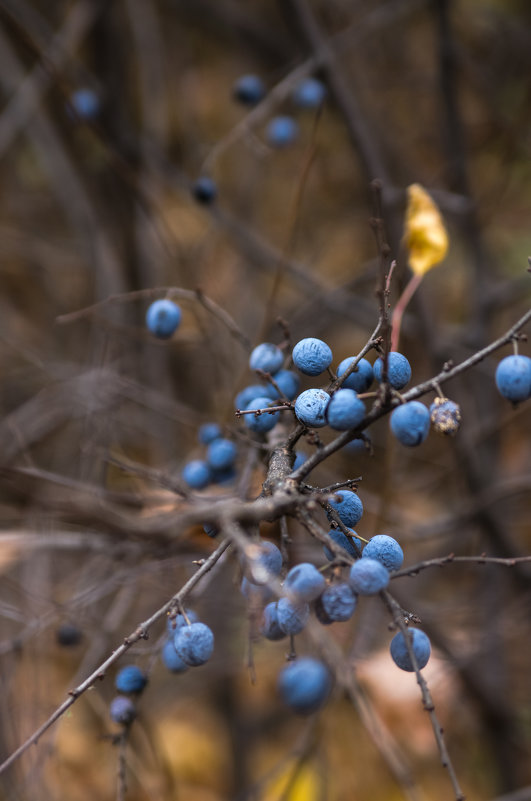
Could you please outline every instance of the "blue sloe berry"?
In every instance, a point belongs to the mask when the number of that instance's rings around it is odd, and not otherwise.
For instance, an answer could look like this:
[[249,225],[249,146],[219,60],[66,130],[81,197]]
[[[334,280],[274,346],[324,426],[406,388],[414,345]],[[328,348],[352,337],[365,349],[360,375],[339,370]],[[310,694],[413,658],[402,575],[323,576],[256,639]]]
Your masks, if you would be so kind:
[[187,609],[186,612],[187,621],[183,614],[179,613],[174,617],[168,617],[167,622],[167,633],[174,636],[177,629],[183,626],[188,625],[188,621],[191,623],[197,622],[198,618],[197,614],[192,610]]
[[186,463],[182,471],[182,479],[190,488],[200,490],[207,486],[211,479],[211,471],[209,465],[204,460],[196,459]]
[[307,454],[301,451],[296,451],[295,456],[295,458],[293,466],[293,471],[297,470],[300,466],[306,462],[308,458]]
[[189,666],[198,666],[206,663],[212,654],[214,646],[214,636],[210,628],[205,624],[201,622],[194,622],[189,625],[178,628],[174,637],[174,643],[175,649],[180,658]]
[[237,476],[237,471],[233,464],[229,467],[218,470],[212,470],[211,480],[215,484],[221,486],[225,486],[233,483]]
[[136,709],[133,701],[129,698],[122,696],[117,696],[111,701],[109,709],[111,719],[117,723],[126,726],[132,723],[136,716]]
[[420,402],[415,400],[403,404],[394,409],[390,417],[390,426],[393,433],[400,443],[408,447],[412,447],[417,446],[424,442],[428,435],[430,426],[430,413],[426,406]]
[[363,557],[353,564],[350,570],[349,583],[354,592],[360,595],[371,595],[379,592],[387,587],[390,578],[389,571],[381,562],[374,559]]
[[200,176],[194,183],[192,187],[192,193],[195,199],[200,203],[204,205],[207,205],[211,203],[216,199],[218,192],[217,186],[214,180],[208,176]]
[[203,525],[203,529],[206,534],[210,537],[212,538],[216,537],[219,533],[219,529],[215,525],[207,523]]
[[128,665],[120,669],[115,678],[115,686],[118,691],[122,693],[138,693],[143,690],[147,683],[147,677],[136,665]]
[[286,634],[280,627],[278,622],[277,607],[277,601],[272,601],[265,606],[262,617],[260,631],[265,638],[272,641],[276,641],[285,638]]
[[[265,433],[271,430],[277,423],[280,417],[280,412],[276,411],[271,413],[265,412],[258,414],[246,414],[243,419],[246,426],[253,431],[260,433]],[[255,398],[249,402],[246,409],[266,409],[271,403],[271,399],[267,397],[263,396]]]
[[294,346],[292,354],[293,361],[296,367],[303,373],[310,376],[316,376],[322,373],[328,368],[332,361],[333,355],[329,346],[323,341],[319,339],[310,337],[301,340]]
[[[431,646],[429,638],[422,630],[415,628],[407,629],[411,636],[411,644],[419,669],[422,669],[427,663],[430,657],[431,651]],[[391,641],[390,646],[390,650],[391,656],[396,665],[404,671],[413,672],[414,668],[407,648],[403,632],[398,632]]]
[[69,647],[75,646],[79,644],[83,637],[82,631],[77,625],[70,623],[63,623],[56,629],[56,639],[58,644],[62,646]]
[[318,428],[326,425],[326,409],[330,399],[330,395],[325,390],[313,388],[303,392],[297,397],[294,408],[296,416],[300,422],[309,427]]
[[175,649],[173,636],[165,641],[161,653],[162,661],[166,668],[172,672],[179,673],[185,672],[189,666],[180,658]]
[[261,343],[253,349],[249,359],[249,366],[251,370],[261,370],[268,373],[274,374],[281,368],[284,358],[283,353],[277,345],[270,343]]
[[246,387],[237,394],[234,401],[234,405],[235,409],[243,410],[247,408],[250,402],[255,398],[267,396],[270,399],[274,399],[278,398],[278,394],[272,385],[254,384]]
[[350,528],[356,525],[363,515],[363,504],[356,492],[344,489],[335,491],[334,496],[329,502],[330,506],[337,512],[344,525]]
[[93,120],[98,114],[101,107],[100,100],[96,92],[92,89],[88,87],[83,87],[74,91],[71,96],[70,101],[74,109],[80,118],[87,120]]
[[[407,358],[400,353],[395,351],[388,352],[387,371],[387,378],[390,385],[395,389],[399,390],[405,387],[411,379],[411,367]],[[383,360],[379,357],[375,362],[373,367],[374,377],[380,384],[383,376]]]
[[248,568],[252,582],[256,584],[261,584],[266,583],[271,576],[279,576],[282,570],[283,560],[280,549],[273,542],[266,540],[262,540],[259,542],[253,543],[246,548],[246,555]]
[[278,116],[271,119],[266,128],[266,137],[268,142],[272,147],[279,148],[283,148],[292,144],[298,139],[299,133],[299,126],[295,119],[286,115],[284,116]]
[[[367,392],[374,379],[373,367],[367,359],[361,358],[355,369],[345,380],[342,384],[342,387],[351,389],[359,393]],[[337,369],[337,376],[341,377],[355,360],[355,357],[346,357],[339,365]]]
[[179,306],[169,299],[160,299],[153,302],[148,308],[146,314],[146,325],[149,331],[158,338],[162,339],[166,339],[170,338],[179,326],[181,319],[181,310]]
[[261,78],[254,74],[245,74],[238,78],[233,87],[233,95],[236,100],[243,105],[249,106],[253,106],[259,103],[264,97],[266,92],[264,84]]
[[298,603],[286,597],[281,597],[277,604],[277,618],[279,627],[287,634],[292,635],[300,633],[305,627],[310,615],[310,609],[308,603]]
[[331,428],[342,431],[354,428],[362,421],[365,415],[365,407],[363,401],[359,399],[357,394],[354,390],[346,388],[337,390],[332,396],[326,409],[326,418]]
[[[290,400],[293,400],[299,391],[300,385],[300,380],[297,374],[290,370],[281,369],[273,375],[273,378],[283,396],[284,396]],[[275,393],[275,397],[278,397],[278,391],[270,384]]]
[[293,93],[293,100],[296,106],[305,109],[315,109],[322,105],[326,96],[326,88],[322,81],[312,77],[309,77],[300,82],[296,87]]
[[366,545],[363,554],[363,558],[370,558],[379,561],[390,571],[398,570],[403,563],[404,555],[401,547],[395,539],[387,535],[377,535],[372,537]]
[[347,582],[341,582],[326,588],[316,602],[315,608],[316,614],[321,623],[327,624],[335,622],[343,622],[349,620],[355,610],[356,604],[356,596]]
[[501,395],[505,398],[516,404],[527,399],[531,396],[531,359],[523,355],[515,354],[506,357],[500,361],[496,369],[495,378],[496,385]]
[[245,575],[241,581],[240,590],[241,594],[245,597],[248,602],[257,606],[263,606],[273,599],[274,595],[271,589],[266,584],[258,584],[249,580]]
[[311,657],[304,657],[291,662],[281,670],[278,681],[278,687],[283,701],[297,713],[305,715],[311,714],[323,706],[329,695],[332,685],[332,679],[329,671],[323,663]]
[[461,420],[461,413],[459,405],[447,398],[436,397],[429,408],[431,422],[433,429],[439,433],[449,436],[455,435],[459,428]]
[[198,433],[198,441],[202,444],[208,445],[216,439],[220,438],[222,435],[222,429],[218,424],[213,422],[209,422],[204,424],[200,426]]
[[326,582],[323,576],[312,563],[302,562],[291,568],[287,574],[284,584],[284,589],[289,597],[297,602],[302,601],[310,601],[315,599],[322,593],[326,586]]
[[233,465],[237,455],[237,448],[234,442],[225,438],[218,438],[209,444],[207,451],[207,461],[210,467],[214,470],[223,470]]
[[[328,536],[341,548],[350,556],[354,558],[358,558],[363,546],[362,541],[356,536],[356,532],[352,531],[354,538],[354,542],[339,529],[333,528],[328,531]],[[336,557],[333,551],[324,544],[323,549],[327,559],[332,560]],[[354,543],[358,546],[359,552],[355,548]]]

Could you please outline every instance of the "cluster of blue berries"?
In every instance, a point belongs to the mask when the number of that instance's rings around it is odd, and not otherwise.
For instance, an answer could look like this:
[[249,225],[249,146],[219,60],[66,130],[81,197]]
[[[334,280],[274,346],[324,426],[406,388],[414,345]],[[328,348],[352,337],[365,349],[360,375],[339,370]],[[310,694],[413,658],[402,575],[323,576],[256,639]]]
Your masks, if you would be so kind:
[[[291,567],[280,585],[283,562],[281,552],[274,543],[264,540],[253,544],[247,549],[245,571],[241,589],[244,596],[255,605],[262,606],[261,633],[267,640],[276,641],[299,634],[304,630],[313,612],[317,620],[324,625],[348,621],[355,611],[359,597],[377,594],[388,586],[391,573],[402,566],[404,555],[399,543],[390,535],[377,535],[371,538],[364,547],[361,539],[351,527],[359,522],[363,514],[363,504],[356,492],[340,489],[330,503],[331,509],[337,513],[341,522],[348,530],[348,535],[338,528],[332,528],[328,533],[329,545],[324,546],[324,554],[337,568],[330,579],[326,579],[322,569],[309,562],[301,562]],[[282,670],[278,682],[280,694],[288,706],[302,714],[309,714],[324,704],[329,694],[332,684],[330,671],[323,663],[312,657],[298,658]],[[429,638],[419,629],[414,629],[411,643],[418,667],[425,667],[430,653]],[[413,670],[406,642],[401,634],[396,634],[391,645],[391,657],[402,670]],[[348,565],[348,574],[342,577],[339,571]]]
[[[283,149],[296,142],[300,134],[299,124],[293,116],[286,114],[274,116],[267,124],[265,134],[268,144],[275,149]],[[318,78],[310,77],[303,80],[294,88],[291,99],[295,108],[303,110],[315,110],[320,108],[326,99],[327,91],[325,86]],[[233,87],[233,96],[236,101],[245,106],[250,107],[255,106],[264,99],[267,93],[266,86],[260,77],[254,74],[246,74],[238,78]],[[201,175],[194,183],[192,187],[192,194],[199,203],[206,205],[213,203],[217,197],[218,191],[215,181],[208,175]]]
[[136,717],[137,713],[135,702],[147,685],[147,676],[135,665],[127,665],[120,669],[115,678],[115,687],[120,694],[111,701],[110,708],[110,716],[113,721],[124,726],[129,726]]
[[236,474],[235,467],[238,451],[236,444],[231,440],[223,436],[221,427],[216,423],[206,423],[199,428],[198,437],[199,443],[207,447],[204,460],[199,458],[190,460],[184,466],[180,476],[190,489],[202,490],[212,483],[219,484],[227,484],[234,480]]
[[[259,433],[270,431],[280,419],[279,402],[294,401],[293,407],[297,421],[310,428],[329,427],[338,431],[352,430],[361,424],[366,414],[365,404],[360,396],[369,390],[374,380],[381,384],[384,378],[384,361],[379,356],[373,365],[365,358],[358,359],[355,367],[344,379],[340,388],[333,391],[322,388],[310,388],[297,395],[301,381],[293,370],[282,369],[284,358],[281,348],[270,343],[262,343],[253,350],[249,364],[251,369],[263,371],[271,376],[268,384],[252,384],[237,394],[235,401],[236,410],[246,412],[257,410],[255,415],[245,415],[245,425]],[[452,435],[458,430],[461,417],[459,406],[447,398],[437,397],[429,408],[419,401],[404,402],[394,409],[390,417],[391,431],[400,442],[409,447],[420,445],[427,437],[431,426],[440,433]],[[332,351],[326,342],[312,336],[299,341],[292,350],[293,365],[304,375],[312,377],[320,376],[329,369],[333,359]],[[386,379],[390,387],[398,392],[408,384],[411,378],[411,367],[406,357],[397,352],[389,352],[387,360]],[[337,369],[337,375],[340,379],[350,369],[356,357],[351,356],[342,360]],[[271,412],[266,411],[275,406]]]

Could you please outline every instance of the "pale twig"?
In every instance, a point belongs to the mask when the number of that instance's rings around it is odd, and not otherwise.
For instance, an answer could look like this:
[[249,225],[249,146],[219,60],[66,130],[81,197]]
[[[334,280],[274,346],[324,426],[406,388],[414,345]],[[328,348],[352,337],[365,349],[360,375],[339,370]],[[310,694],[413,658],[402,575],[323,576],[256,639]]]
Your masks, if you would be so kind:
[[493,564],[509,567],[513,567],[518,564],[531,562],[531,556],[525,556],[510,558],[490,557],[483,554],[471,556],[457,556],[452,553],[444,557],[436,558],[423,561],[407,567],[393,573],[391,578],[398,578],[406,576],[415,576],[422,570],[433,567],[441,567],[449,564],[460,563],[470,563],[478,565]]
[[433,700],[427,683],[419,668],[415,653],[412,644],[412,637],[409,630],[404,621],[401,607],[393,597],[385,589],[381,595],[391,614],[395,624],[403,634],[407,652],[415,673],[418,684],[420,688],[424,707],[428,713],[443,766],[447,769],[454,792],[456,801],[464,801],[465,797],[460,787],[455,770],[449,754],[444,737],[443,729],[436,714]]

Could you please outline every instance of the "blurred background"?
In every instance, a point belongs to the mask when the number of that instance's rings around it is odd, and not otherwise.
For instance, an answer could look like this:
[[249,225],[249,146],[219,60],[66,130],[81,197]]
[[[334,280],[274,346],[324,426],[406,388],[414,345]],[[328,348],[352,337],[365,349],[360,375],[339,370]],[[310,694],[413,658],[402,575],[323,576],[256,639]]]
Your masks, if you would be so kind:
[[[393,304],[408,280],[407,259],[401,244],[407,185],[419,181],[439,204],[451,244],[446,260],[427,275],[404,317],[400,348],[413,365],[413,385],[436,375],[446,361],[460,362],[505,332],[529,307],[531,279],[526,270],[531,247],[531,6],[523,0],[113,0],[0,0],[0,366],[1,370],[0,473],[0,757],[6,758],[133,629],[171,597],[215,546],[199,526],[175,537],[170,522],[186,503],[170,489],[186,461],[202,452],[196,433],[201,422],[217,420],[241,445],[238,481],[205,493],[258,495],[265,470],[233,414],[235,393],[254,379],[247,367],[249,346],[317,335],[331,344],[336,364],[362,349],[378,321],[379,250],[370,220],[381,215],[396,268],[390,293]],[[413,675],[400,672],[389,659],[389,615],[377,599],[362,599],[353,619],[328,630],[350,659],[358,687],[354,702],[337,691],[322,714],[308,720],[293,717],[276,698],[276,679],[287,645],[255,640],[255,612],[239,592],[240,566],[229,554],[194,592],[189,604],[215,632],[217,650],[209,664],[181,675],[170,675],[158,658],[165,627],[160,623],[125,657],[151,674],[126,751],[127,791],[124,795],[108,709],[116,669],[83,696],[41,741],[0,777],[0,798],[10,801],[117,799],[269,801],[445,799],[453,797]],[[386,418],[371,426],[372,453],[342,450],[310,475],[319,487],[362,475],[359,493],[366,508],[359,534],[390,533],[402,542],[406,565],[449,554],[510,557],[530,554],[531,466],[529,402],[514,409],[496,393],[494,371],[509,345],[443,387],[462,406],[462,428],[453,440],[431,433],[426,443],[410,452],[390,440]],[[455,563],[393,581],[392,590],[404,608],[417,614],[435,647],[425,671],[467,799],[531,800],[531,591],[529,567]],[[145,309],[165,290],[126,295],[162,287],[181,287],[182,324],[171,341],[156,341],[144,328]],[[325,562],[320,546],[290,522],[291,559]],[[266,97],[256,106],[239,103],[232,87],[246,73],[261,77]],[[292,96],[302,78],[319,78],[327,92],[318,107],[299,107]],[[271,141],[267,124],[277,115],[294,117],[299,136],[284,148]],[[198,204],[192,186],[204,174],[217,183],[215,202]],[[278,526],[265,525],[262,535],[278,542]],[[74,625],[78,633],[65,645],[64,624]],[[228,312],[238,331],[226,325],[218,309]],[[81,315],[67,315],[119,295]],[[303,633],[299,650],[313,652]],[[215,305],[201,303],[198,287]]]

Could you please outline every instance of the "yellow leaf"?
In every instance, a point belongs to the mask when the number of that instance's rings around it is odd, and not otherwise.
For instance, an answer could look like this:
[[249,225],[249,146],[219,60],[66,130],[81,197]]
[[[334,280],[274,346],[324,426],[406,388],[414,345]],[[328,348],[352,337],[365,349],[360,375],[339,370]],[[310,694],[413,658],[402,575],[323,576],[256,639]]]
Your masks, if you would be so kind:
[[413,184],[408,187],[408,203],[406,211],[405,231],[404,240],[409,252],[409,263],[412,270],[416,275],[422,275],[443,260],[448,250],[448,235],[438,207],[423,187],[418,184]]

